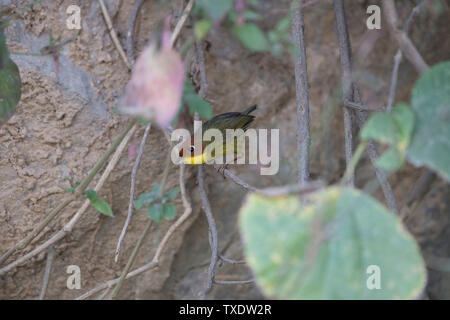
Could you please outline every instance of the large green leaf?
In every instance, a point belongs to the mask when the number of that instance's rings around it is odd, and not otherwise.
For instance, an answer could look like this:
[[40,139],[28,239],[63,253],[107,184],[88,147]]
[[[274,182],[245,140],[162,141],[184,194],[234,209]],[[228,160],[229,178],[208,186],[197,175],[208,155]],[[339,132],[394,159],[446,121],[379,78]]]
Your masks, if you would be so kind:
[[4,124],[15,111],[16,106],[20,100],[21,94],[21,82],[19,70],[16,64],[9,58],[9,54],[6,46],[6,42],[3,31],[0,28],[0,127]]
[[436,171],[449,182],[450,180],[450,61],[436,64],[423,74],[414,87],[412,94],[412,107],[416,114],[416,125],[407,154],[408,159],[417,166],[425,165],[430,168]]
[[[251,194],[241,209],[239,222],[244,239],[246,260],[254,272],[257,283],[266,295],[273,298],[290,299],[408,299],[416,297],[424,287],[426,278],[425,269],[417,244],[411,236],[403,227],[398,217],[393,214],[371,197],[354,189],[333,187],[310,196],[302,206],[297,196],[265,198],[256,194]],[[371,266],[380,267],[380,289],[368,288],[367,283],[372,275]]]

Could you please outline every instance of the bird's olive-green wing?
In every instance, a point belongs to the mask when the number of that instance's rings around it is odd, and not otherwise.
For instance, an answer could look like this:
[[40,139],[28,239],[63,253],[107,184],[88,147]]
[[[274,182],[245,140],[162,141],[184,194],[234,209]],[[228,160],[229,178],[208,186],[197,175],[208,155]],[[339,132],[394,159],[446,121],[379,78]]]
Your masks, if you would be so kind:
[[224,133],[226,129],[241,129],[246,130],[249,124],[253,121],[255,117],[251,115],[244,114],[237,112],[230,112],[222,114],[216,116],[211,119],[203,124],[202,128],[203,132],[209,129],[214,128],[219,130]]

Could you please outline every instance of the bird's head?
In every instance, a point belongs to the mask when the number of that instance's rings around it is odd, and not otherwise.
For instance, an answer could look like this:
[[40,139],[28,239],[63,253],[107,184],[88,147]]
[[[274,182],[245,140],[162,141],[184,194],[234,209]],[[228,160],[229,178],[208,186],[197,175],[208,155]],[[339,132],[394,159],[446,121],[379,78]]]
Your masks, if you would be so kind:
[[202,143],[195,143],[194,138],[192,136],[190,140],[186,140],[180,147],[179,154],[180,159],[185,163],[194,165],[198,164],[202,164],[206,162],[206,160],[204,154],[204,149]]

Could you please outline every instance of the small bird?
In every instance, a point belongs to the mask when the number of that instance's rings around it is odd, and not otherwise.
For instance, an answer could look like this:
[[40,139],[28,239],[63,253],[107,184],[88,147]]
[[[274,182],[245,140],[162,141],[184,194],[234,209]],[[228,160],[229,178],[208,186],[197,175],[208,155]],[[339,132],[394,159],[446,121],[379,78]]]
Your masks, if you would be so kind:
[[[194,142],[194,136],[192,136],[190,140],[185,141],[181,146],[179,153],[179,156],[184,163],[189,164],[203,164],[220,156],[224,156],[228,153],[234,153],[235,155],[238,153],[237,138],[235,138],[234,147],[231,151],[226,148],[226,129],[231,129],[235,130],[239,129],[246,130],[250,124],[255,118],[255,116],[249,114],[258,108],[254,105],[241,112],[229,112],[217,115],[206,122],[202,125],[202,130],[203,134],[209,129],[217,129],[222,133],[223,141],[223,152],[217,154],[213,151],[209,154],[205,151],[206,147],[215,142],[215,140],[209,141],[203,141],[202,139],[201,145],[196,146]],[[189,154],[183,154],[183,150],[189,150]]]

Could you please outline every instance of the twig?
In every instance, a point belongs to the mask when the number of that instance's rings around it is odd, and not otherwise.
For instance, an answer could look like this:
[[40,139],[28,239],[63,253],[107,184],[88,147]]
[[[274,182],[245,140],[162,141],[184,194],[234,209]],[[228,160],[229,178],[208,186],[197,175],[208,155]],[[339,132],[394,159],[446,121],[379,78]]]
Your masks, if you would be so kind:
[[206,73],[206,69],[204,53],[201,42],[196,42],[195,45],[197,64],[199,68],[200,78],[200,86],[199,93],[198,93],[200,97],[205,98],[208,87]]
[[[384,170],[380,169],[375,163],[379,156],[378,152],[373,141],[369,141],[366,150],[375,172],[377,178],[379,182],[383,192],[388,207],[393,213],[398,213],[398,210],[394,193],[390,184],[387,176]],[[356,113],[357,115],[358,125],[360,129],[363,127],[367,119],[367,114],[361,111]],[[358,86],[354,83],[354,97],[356,101],[361,102],[361,100]]]
[[208,275],[205,288],[200,294],[200,298],[204,299],[212,287],[213,282],[215,273],[215,268],[219,254],[218,249],[218,238],[215,220],[212,213],[209,201],[207,197],[204,185],[204,168],[202,164],[198,168],[197,180],[198,182],[203,211],[204,211],[208,222],[208,226],[209,238],[211,250],[211,259],[210,264],[208,270]]
[[43,282],[39,298],[39,300],[43,300],[45,296],[51,272],[51,269],[53,261],[54,255],[54,245],[50,246],[47,252],[47,257],[45,271],[44,275]]
[[[342,94],[344,101],[353,101],[352,84],[353,81],[351,72],[352,66],[350,44],[350,42],[346,22],[345,12],[342,0],[334,0],[334,8],[336,19],[336,27],[338,35],[342,77]],[[345,107],[343,111],[344,117],[344,128],[345,148],[346,168],[350,165],[353,149],[352,124],[352,117],[351,110]],[[350,186],[354,186],[354,174],[352,174],[348,181]]]
[[[353,99],[346,99],[346,95],[344,95],[344,101],[353,101],[358,104],[361,104],[361,100],[357,84],[353,82],[351,74],[352,74],[351,55],[351,47],[348,32],[347,24],[345,16],[345,12],[342,0],[334,0],[334,4],[337,28],[338,37],[341,60],[342,80],[344,88],[348,88]],[[367,146],[367,152],[383,191],[387,205],[394,213],[398,213],[395,197],[391,187],[384,171],[379,168],[375,165],[375,162],[378,157],[378,153],[372,141],[370,141]],[[367,113],[364,111],[357,111],[356,113],[358,121],[358,125],[362,128],[367,118]],[[354,173],[349,178],[352,182],[354,179]],[[346,163],[348,168],[350,163]]]
[[395,99],[397,85],[399,65],[400,65],[402,59],[402,55],[401,50],[400,51],[399,49],[394,57],[394,67],[392,72],[391,81],[387,105],[386,110],[389,111],[391,110]]
[[[224,168],[223,173],[225,177],[230,179],[238,185],[248,190],[253,192],[258,190],[257,188],[249,184],[241,179],[237,176],[231,171],[227,169],[225,169]],[[216,165],[213,167],[217,169],[221,167],[219,165]]]
[[[387,109],[389,111],[391,111],[395,98],[398,76],[399,65],[400,65],[402,58],[402,53],[401,49],[398,49],[396,54],[394,57],[394,66],[392,74]],[[422,0],[418,5],[414,7],[406,21],[403,28],[403,32],[407,35],[408,34],[410,25],[414,17],[419,13],[421,8],[425,4],[426,0]]]
[[145,130],[138,152],[132,171],[131,177],[130,196],[129,204],[128,209],[128,214],[117,244],[115,255],[115,262],[117,262],[123,240],[124,238],[133,213],[133,205],[135,189],[136,177],[139,168],[143,153],[146,142],[151,128],[151,124],[146,126]]
[[428,191],[431,184],[434,180],[436,178],[436,174],[433,172],[427,169],[420,177],[418,180],[414,185],[414,187],[412,191],[408,197],[406,202],[405,205],[408,206],[412,204],[416,199],[424,195],[425,192]]
[[7,260],[16,250],[21,250],[28,246],[31,242],[62,210],[73,201],[78,197],[82,195],[85,190],[94,177],[103,166],[109,157],[123,140],[128,132],[134,127],[135,127],[136,121],[132,121],[127,127],[116,139],[101,158],[100,158],[96,164],[91,170],[88,175],[80,184],[75,190],[74,195],[72,195],[59,204],[53,211],[48,214],[42,222],[40,222],[36,228],[23,239],[17,243],[3,255],[0,259],[0,264]]
[[141,7],[144,1],[145,0],[136,0],[133,6],[127,26],[127,32],[126,47],[128,59],[132,66],[135,62],[134,51],[134,33],[136,20]]
[[104,291],[104,292],[95,299],[97,300],[103,300],[107,295],[110,290],[110,287],[109,287],[105,290]]
[[151,221],[150,218],[142,232],[140,237],[123,271],[111,295],[111,299],[115,299],[124,281],[126,276],[131,268],[137,257],[137,255],[152,224],[152,219]]
[[244,260],[235,260],[227,258],[224,256],[220,254],[219,253],[219,258],[224,262],[231,264],[244,264],[247,262]]
[[386,107],[382,107],[370,108],[362,104],[350,101],[344,101],[344,105],[345,107],[349,107],[359,111],[370,111],[368,112],[384,111]]
[[220,280],[214,279],[214,283],[224,285],[228,285],[245,284],[249,284],[254,283],[254,279],[244,280]]
[[194,4],[194,0],[189,0],[189,1],[184,10],[180,18],[175,27],[171,37],[170,43],[172,47],[177,39],[179,34],[189,15],[191,11]]
[[306,52],[304,37],[304,24],[302,11],[301,0],[294,0],[294,12],[292,22],[292,31],[297,53],[294,54],[294,64],[296,93],[297,115],[297,141],[298,163],[298,183],[303,184],[307,182],[309,178],[309,157],[310,135],[310,124],[309,101]]
[[420,3],[413,8],[404,25],[403,30],[407,35],[409,32],[410,25],[414,17],[419,13],[423,6],[427,1],[428,0],[422,0]]
[[393,35],[397,42],[399,47],[402,51],[405,56],[413,65],[420,74],[426,71],[429,67],[424,60],[404,30],[398,29],[398,18],[394,2],[393,0],[382,0],[382,7],[389,25],[390,25]]
[[114,44],[126,66],[127,66],[129,70],[131,70],[131,66],[117,36],[116,32],[114,28],[106,7],[103,0],[98,0],[109,32]]
[[[204,185],[204,165],[199,165],[197,173],[197,180],[199,187],[199,191],[203,210],[207,218],[208,226],[209,241],[211,250],[211,258],[206,281],[206,285],[204,289],[200,294],[200,299],[205,299],[213,284],[215,273],[215,269],[219,254],[218,247],[218,238],[216,225],[209,201],[207,197]],[[196,43],[196,58],[201,77],[201,81],[199,95],[204,99],[206,95],[207,83],[205,61],[202,46],[201,48],[201,43]],[[197,119],[198,115],[196,112],[195,116]]]
[[[64,225],[63,228],[48,240],[27,254],[18,259],[11,263],[0,269],[0,275],[1,275],[20,265],[38,254],[65,237],[65,236],[71,232],[74,226],[78,221],[84,214],[90,203],[90,200],[86,199],[82,206],[80,208],[67,224]],[[134,123],[131,129],[130,129],[117,148],[109,163],[94,189],[97,193],[101,188],[107,179],[119,160],[121,154],[125,148],[128,142],[134,133],[136,129],[136,125]]]
[[[176,230],[180,226],[188,219],[192,211],[191,204],[187,197],[185,185],[184,180],[184,174],[185,166],[182,162],[180,165],[180,176],[179,180],[182,202],[183,200],[184,211],[183,215],[178,218],[175,223],[173,223],[161,241],[152,260],[148,263],[132,271],[127,275],[125,279],[128,279],[136,276],[144,272],[152,269],[158,266],[160,256],[167,242]],[[100,285],[93,289],[78,297],[77,300],[82,300],[87,298],[95,294],[100,291],[111,287],[118,282],[120,278],[115,278],[117,279],[110,280]]]

